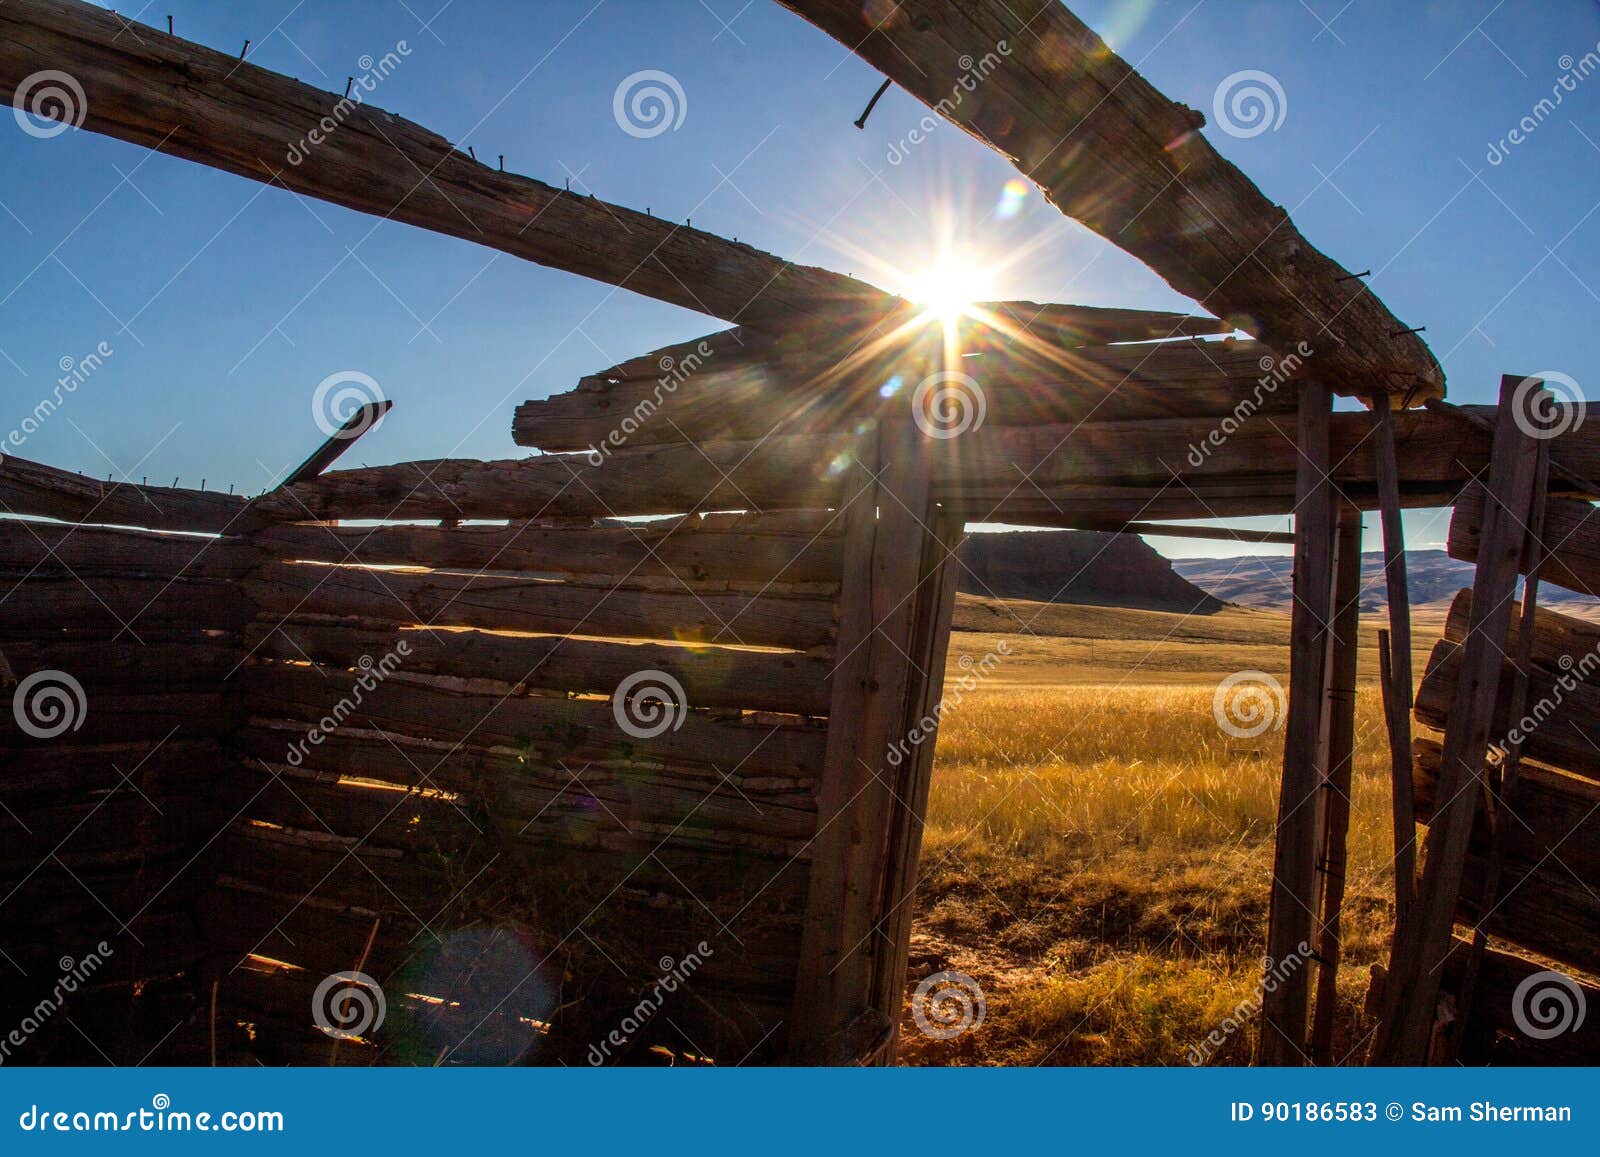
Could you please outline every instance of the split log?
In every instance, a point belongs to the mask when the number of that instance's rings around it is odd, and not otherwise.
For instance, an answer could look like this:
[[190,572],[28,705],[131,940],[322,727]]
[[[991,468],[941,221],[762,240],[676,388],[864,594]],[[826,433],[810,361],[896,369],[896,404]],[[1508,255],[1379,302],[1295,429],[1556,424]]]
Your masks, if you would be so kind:
[[[78,574],[161,575],[192,578],[235,578],[260,559],[255,552],[235,541],[217,538],[18,520],[4,520],[0,522],[0,575],[15,573],[27,577],[39,572],[69,571]],[[8,581],[0,576],[0,591]]]
[[249,607],[236,585],[222,580],[174,578],[170,575],[71,574],[54,571],[37,573],[23,582],[15,574],[1,577],[0,636],[38,637],[51,629],[99,630],[114,638],[140,640],[146,631],[164,633],[187,627],[223,631],[237,631],[248,617]]
[[[606,373],[582,379],[575,390],[519,405],[513,424],[513,440],[549,451],[585,451],[615,436],[630,445],[765,437],[775,431],[787,434],[838,432],[854,428],[869,410],[859,383],[865,372],[841,372],[839,358],[824,346],[777,355],[763,350],[700,355],[691,372],[679,361],[664,373],[652,367],[644,376],[614,379]],[[1294,388],[1285,375],[1276,373],[1268,348],[1255,342],[1170,342],[1063,349],[1022,338],[1013,342],[997,337],[962,358],[959,368],[982,390],[988,425],[1037,425],[1090,419],[1098,421],[1285,413],[1293,410]],[[908,400],[914,392],[914,380],[902,391]],[[881,371],[886,378],[895,368],[887,364]]]
[[[304,719],[310,724],[343,715],[340,726],[360,727],[446,741],[511,747],[534,757],[579,766],[583,760],[624,759],[681,762],[746,773],[809,777],[819,775],[825,732],[813,727],[713,719],[690,709],[679,726],[653,738],[640,739],[622,730],[609,701],[508,695],[503,692],[458,690],[448,681],[397,673],[359,695],[342,675],[306,667],[276,665],[242,669],[233,679],[239,695],[252,714]],[[279,762],[289,762],[290,740]],[[307,753],[318,745],[304,742]]]
[[700,648],[644,643],[606,642],[560,637],[517,637],[472,630],[400,630],[355,620],[320,620],[295,617],[257,620],[246,636],[251,654],[286,661],[309,660],[343,669],[354,668],[363,656],[374,658],[390,652],[400,640],[408,644],[404,669],[418,673],[488,679],[535,689],[608,694],[633,673],[650,669],[668,674],[681,684],[688,704],[703,708],[739,708],[822,716],[828,709],[831,659],[820,654],[776,654],[726,648]]
[[[1057,0],[986,0],[954,6],[934,0],[906,0],[883,16],[850,0],[780,0],[914,95],[1018,165],[1059,209],[1149,264],[1177,290],[1219,317],[1231,318],[1283,354],[1307,342],[1319,376],[1345,394],[1391,393],[1402,398],[1444,394],[1444,375],[1423,341],[1385,307],[1368,285],[1312,246],[1287,217],[1199,133],[1204,116],[1167,99]],[[1269,101],[1266,116],[1285,111]]]
[[[1567,671],[1578,665],[1589,653],[1600,655],[1600,623],[1555,611],[1544,607],[1538,607],[1534,619],[1532,661],[1552,671]],[[1465,640],[1470,624],[1472,604],[1472,590],[1463,588],[1453,599],[1447,615],[1442,638],[1447,641],[1459,643]],[[1520,643],[1520,619],[1512,618],[1506,642],[1506,655],[1513,655]]]
[[776,646],[802,650],[830,643],[834,636],[835,603],[831,598],[648,591],[494,576],[472,576],[441,573],[415,574],[319,564],[265,564],[239,585],[260,610],[270,616],[309,615],[355,616],[407,625],[475,627],[515,631]]
[[627,526],[554,527],[516,521],[504,527],[471,525],[447,528],[412,526],[347,527],[284,525],[270,527],[251,541],[283,558],[341,563],[408,565],[433,568],[666,577],[700,582],[715,577],[761,582],[837,582],[843,565],[833,517],[823,511],[808,528],[766,529],[773,519],[751,514],[723,530],[701,518],[650,521]]
[[[1524,1033],[1524,1024],[1538,1028],[1558,1026],[1529,1020],[1530,1000],[1536,993],[1559,994],[1558,982],[1529,979],[1549,971],[1547,965],[1503,951],[1489,950],[1483,954],[1476,981],[1477,994],[1467,1018],[1465,1032],[1469,1046],[1481,1046],[1483,1055],[1468,1059],[1495,1064],[1591,1065],[1600,1053],[1600,1024],[1592,1015],[1566,1018],[1566,1028],[1535,1040]],[[1445,986],[1458,992],[1472,945],[1457,938],[1444,966]],[[1569,977],[1579,994],[1580,1007],[1591,1010],[1600,1006],[1600,987]],[[1553,1003],[1551,1009],[1559,1018],[1561,1013]],[[1523,1024],[1518,1024],[1518,1012],[1522,1013]]]
[[[245,498],[221,493],[100,481],[9,455],[0,458],[0,512],[53,518],[71,522],[134,526],[155,529],[221,533],[245,510]],[[0,58],[10,46],[8,38],[0,38]]]

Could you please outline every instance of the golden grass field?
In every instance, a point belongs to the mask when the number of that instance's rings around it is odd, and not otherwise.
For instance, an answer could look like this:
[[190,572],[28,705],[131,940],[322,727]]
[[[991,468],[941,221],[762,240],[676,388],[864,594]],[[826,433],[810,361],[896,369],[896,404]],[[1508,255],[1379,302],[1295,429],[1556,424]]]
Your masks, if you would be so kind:
[[[1183,1064],[1260,981],[1280,770],[1281,730],[1242,741],[1223,732],[1212,715],[1213,690],[1224,675],[1254,667],[1287,683],[1287,617],[1232,608],[1207,616],[962,599],[954,638],[929,806],[911,954],[911,982],[946,968],[965,972],[981,984],[987,1008],[982,1025],[949,1040],[929,1039],[907,1014],[902,1030],[902,1060],[912,1064]],[[1371,1025],[1362,1011],[1370,967],[1385,953],[1392,912],[1389,756],[1376,686],[1375,624],[1364,624],[1336,1053],[1360,1057]],[[1253,1021],[1214,1051],[1207,1064],[1246,1064],[1256,1043]],[[1011,650],[971,692],[951,692],[1003,640]],[[1442,615],[1417,614],[1416,671],[1442,628]],[[990,628],[1019,627],[1018,616],[1038,635]]]

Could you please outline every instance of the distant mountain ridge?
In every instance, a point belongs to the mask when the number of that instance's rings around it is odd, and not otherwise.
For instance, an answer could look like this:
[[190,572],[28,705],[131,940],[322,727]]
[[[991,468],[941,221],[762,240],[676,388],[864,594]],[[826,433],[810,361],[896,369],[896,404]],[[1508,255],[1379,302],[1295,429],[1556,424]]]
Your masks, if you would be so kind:
[[1176,573],[1172,563],[1136,536],[1083,531],[1033,531],[1015,532],[971,533],[961,549],[958,591],[974,595],[1205,614],[1222,609],[1223,601]]

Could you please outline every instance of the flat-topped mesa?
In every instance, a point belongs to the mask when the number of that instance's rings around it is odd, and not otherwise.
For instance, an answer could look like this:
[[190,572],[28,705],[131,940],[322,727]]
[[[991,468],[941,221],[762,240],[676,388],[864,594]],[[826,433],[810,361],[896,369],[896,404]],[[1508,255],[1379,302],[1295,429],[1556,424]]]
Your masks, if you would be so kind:
[[1395,317],[1367,285],[1306,241],[1287,216],[1201,135],[1202,114],[1167,99],[1058,0],[912,0],[865,8],[854,0],[779,0],[952,122],[1012,160],[1059,209],[1149,265],[1179,291],[1285,355],[1305,341],[1314,352],[1315,371],[1334,391],[1349,395],[1393,394],[1398,405],[1444,395],[1443,371],[1413,327]]

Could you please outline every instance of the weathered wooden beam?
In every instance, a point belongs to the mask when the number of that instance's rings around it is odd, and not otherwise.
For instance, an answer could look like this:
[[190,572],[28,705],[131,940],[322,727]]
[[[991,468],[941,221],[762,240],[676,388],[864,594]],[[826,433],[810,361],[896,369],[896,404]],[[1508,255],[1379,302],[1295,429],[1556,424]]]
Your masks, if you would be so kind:
[[1467,847],[1480,796],[1477,785],[1482,776],[1498,696],[1504,645],[1511,617],[1511,599],[1523,550],[1538,457],[1538,443],[1521,429],[1512,399],[1521,378],[1504,376],[1487,487],[1489,503],[1474,586],[1473,620],[1464,646],[1452,713],[1446,733],[1440,796],[1445,801],[1431,823],[1425,845],[1414,920],[1397,930],[1384,995],[1384,1014],[1373,1046],[1372,1061],[1381,1064],[1421,1064],[1428,1059],[1439,988],[1439,968],[1448,953],[1457,903],[1460,897]]
[[1286,215],[1201,135],[1202,114],[1169,101],[1058,0],[975,0],[957,5],[938,0],[904,0],[891,6],[863,6],[854,0],[779,0],[960,127],[1006,156],[1062,211],[1144,261],[1178,290],[1286,354],[1306,342],[1318,375],[1341,393],[1366,395],[1378,391],[1415,399],[1444,393],[1443,373],[1423,342],[1359,279],[1309,244]]
[[353,443],[373,427],[393,406],[393,400],[386,399],[379,401],[364,403],[355,410],[338,429],[329,436],[322,445],[288,475],[280,485],[290,485],[315,477],[320,474],[347,451]]
[[[1590,503],[1552,498],[1546,503],[1543,542],[1548,552],[1544,557],[1540,575],[1541,581],[1555,584],[1586,595],[1600,595],[1600,509]],[[1464,491],[1456,505],[1450,525],[1447,547],[1450,557],[1465,561],[1476,561],[1481,539],[1485,500],[1481,488],[1474,486]]]
[[1392,411],[1381,399],[1374,402],[1375,463],[1382,531],[1389,628],[1380,641],[1380,672],[1386,728],[1390,745],[1396,906],[1396,926],[1408,922],[1415,888],[1415,829],[1409,785],[1411,760],[1410,721],[1413,693],[1410,609],[1398,464]]
[[245,498],[216,492],[102,481],[13,456],[0,456],[0,513],[39,516],[74,522],[133,526],[161,530],[219,532],[230,526],[246,508]]
[[807,316],[887,313],[903,303],[862,281],[817,268],[800,266],[706,232],[481,164],[425,128],[361,102],[322,90],[76,0],[12,0],[0,7],[0,95],[9,103],[24,79],[41,70],[66,70],[84,91],[82,127],[305,195],[467,240],[706,314],[759,327],[789,325]]
[[1326,781],[1326,750],[1323,742],[1328,714],[1329,647],[1332,636],[1335,529],[1333,488],[1328,476],[1330,396],[1327,386],[1315,381],[1301,385],[1297,439],[1299,462],[1296,481],[1295,534],[1289,695],[1284,727],[1283,773],[1275,835],[1276,842],[1267,943],[1267,971],[1285,978],[1264,992],[1258,1058],[1262,1065],[1302,1065],[1309,1061],[1306,1038],[1310,972],[1306,957],[1314,950],[1319,900],[1315,867],[1322,847],[1320,798]]
[[1341,923],[1348,863],[1346,846],[1350,820],[1355,734],[1355,706],[1359,651],[1362,519],[1359,509],[1341,505],[1337,526],[1335,590],[1329,704],[1329,731],[1322,849],[1317,867],[1320,880],[1320,918],[1315,946],[1318,965],[1316,995],[1309,1050],[1314,1063],[1322,1067],[1335,1063],[1333,1048],[1334,1021],[1338,1003],[1337,976],[1342,954]]

